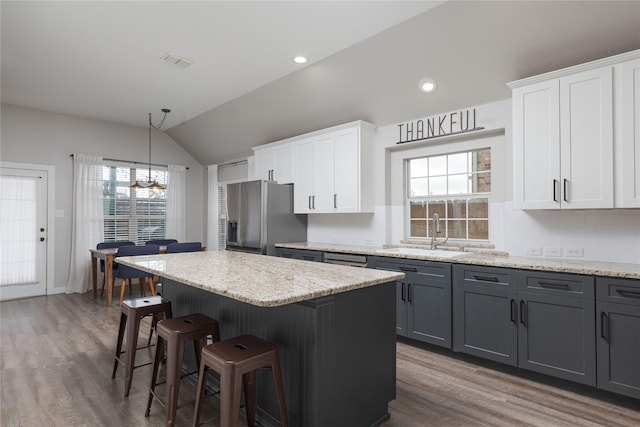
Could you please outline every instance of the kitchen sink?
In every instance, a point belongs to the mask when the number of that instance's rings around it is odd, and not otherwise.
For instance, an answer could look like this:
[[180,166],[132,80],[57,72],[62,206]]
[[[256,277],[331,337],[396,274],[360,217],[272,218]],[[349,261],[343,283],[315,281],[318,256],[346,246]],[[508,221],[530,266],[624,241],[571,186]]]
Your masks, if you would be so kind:
[[399,247],[395,248],[390,248],[380,249],[376,250],[377,253],[384,254],[398,254],[410,256],[419,256],[439,258],[453,258],[461,255],[465,255],[467,253],[460,251],[444,250],[438,249],[434,250],[428,249],[414,248]]

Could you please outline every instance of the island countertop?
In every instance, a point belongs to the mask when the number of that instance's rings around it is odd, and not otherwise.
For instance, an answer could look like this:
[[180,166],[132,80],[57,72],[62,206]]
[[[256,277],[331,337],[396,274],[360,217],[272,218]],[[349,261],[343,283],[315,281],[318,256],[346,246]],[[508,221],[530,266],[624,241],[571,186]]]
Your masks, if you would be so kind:
[[229,251],[207,251],[203,252],[180,253],[116,258],[116,262],[126,265],[239,301],[262,307],[275,307],[403,279],[403,273],[318,263]]

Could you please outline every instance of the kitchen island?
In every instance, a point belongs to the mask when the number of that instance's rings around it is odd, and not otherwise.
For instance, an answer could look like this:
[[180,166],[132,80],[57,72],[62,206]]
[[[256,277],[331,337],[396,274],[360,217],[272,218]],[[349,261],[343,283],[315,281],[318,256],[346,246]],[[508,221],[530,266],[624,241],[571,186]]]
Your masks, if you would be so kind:
[[[280,353],[289,422],[291,426],[376,426],[388,419],[388,403],[395,398],[395,281],[404,277],[402,273],[341,266],[227,251],[216,251],[117,258],[118,262],[162,276],[162,295],[172,302],[174,317],[199,312],[219,320],[222,340],[243,334],[254,334],[276,344]],[[258,378],[258,405],[272,414],[278,414],[273,384],[269,372],[260,372]],[[195,361],[185,356],[186,369],[192,369]],[[270,425],[274,422],[264,415],[261,419],[262,425]]]

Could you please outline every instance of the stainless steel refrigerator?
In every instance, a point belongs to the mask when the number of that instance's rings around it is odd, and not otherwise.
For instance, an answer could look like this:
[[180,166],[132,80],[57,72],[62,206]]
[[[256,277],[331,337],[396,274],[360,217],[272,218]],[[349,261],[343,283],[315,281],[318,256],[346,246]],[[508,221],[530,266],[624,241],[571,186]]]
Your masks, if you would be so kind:
[[226,235],[226,250],[234,250],[271,255],[275,255],[275,243],[292,242],[302,242],[307,240],[307,215],[297,215],[293,213],[293,186],[266,181],[251,181],[239,183],[229,184],[227,188],[226,207],[227,226]]

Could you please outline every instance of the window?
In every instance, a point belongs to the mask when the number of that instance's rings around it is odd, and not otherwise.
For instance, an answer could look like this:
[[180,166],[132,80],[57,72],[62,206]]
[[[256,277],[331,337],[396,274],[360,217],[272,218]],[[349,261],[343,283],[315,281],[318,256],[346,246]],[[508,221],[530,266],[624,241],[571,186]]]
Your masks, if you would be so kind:
[[[103,167],[104,221],[104,241],[129,240],[142,245],[150,239],[165,239],[166,207],[166,190],[138,189],[132,189],[128,187],[137,180],[142,181],[148,181],[148,169],[116,165],[104,166]],[[151,169],[152,179],[156,180],[161,184],[166,185],[168,175],[167,170]]]
[[448,237],[452,239],[479,240],[488,240],[489,236],[488,197],[491,191],[491,159],[490,148],[479,150],[418,158],[407,160],[407,185],[408,238],[432,238],[432,218],[436,212],[440,219],[440,233],[435,237]]

